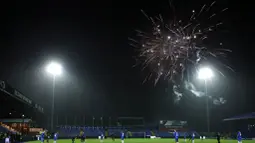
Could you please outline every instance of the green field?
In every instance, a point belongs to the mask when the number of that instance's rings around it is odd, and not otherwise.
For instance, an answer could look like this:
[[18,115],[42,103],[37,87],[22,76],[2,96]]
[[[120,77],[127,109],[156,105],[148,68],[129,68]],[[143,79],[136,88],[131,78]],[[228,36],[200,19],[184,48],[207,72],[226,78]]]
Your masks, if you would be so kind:
[[[127,139],[126,138],[125,143],[174,143],[176,142],[172,139]],[[199,139],[195,140],[195,143],[217,143],[216,138],[215,140],[211,139],[204,140],[202,141]],[[105,139],[103,143],[120,143],[122,142],[118,139],[117,139],[114,141],[113,141],[110,139]],[[100,143],[100,140],[98,139],[88,139],[84,142],[87,143]],[[237,143],[237,140],[221,140],[221,143]],[[69,140],[58,140],[57,143],[72,143],[71,139]],[[254,143],[255,141],[253,140],[243,140],[242,143]],[[28,143],[40,143],[40,141],[32,141]],[[184,140],[179,140],[179,143],[185,143]],[[80,143],[80,140],[76,140],[75,143]],[[53,143],[52,139],[49,143]],[[186,143],[192,143],[190,142],[186,141],[188,142]]]

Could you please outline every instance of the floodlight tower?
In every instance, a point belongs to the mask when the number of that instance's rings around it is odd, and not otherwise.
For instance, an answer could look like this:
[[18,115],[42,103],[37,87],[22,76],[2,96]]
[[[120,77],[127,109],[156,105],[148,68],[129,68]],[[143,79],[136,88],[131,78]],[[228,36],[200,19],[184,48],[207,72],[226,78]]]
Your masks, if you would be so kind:
[[51,119],[51,131],[53,131],[54,115],[54,106],[55,90],[55,84],[56,76],[58,76],[62,74],[62,66],[60,64],[54,62],[50,63],[46,68],[46,71],[52,75],[53,77],[53,84],[52,99],[52,104]]
[[203,80],[204,80],[205,90],[205,95],[207,99],[206,101],[206,105],[207,107],[206,106],[207,120],[207,131],[210,132],[210,124],[209,109],[209,98],[207,94],[207,81],[211,79],[213,76],[213,72],[210,68],[206,67],[202,67],[204,68],[200,68],[198,72],[198,79]]

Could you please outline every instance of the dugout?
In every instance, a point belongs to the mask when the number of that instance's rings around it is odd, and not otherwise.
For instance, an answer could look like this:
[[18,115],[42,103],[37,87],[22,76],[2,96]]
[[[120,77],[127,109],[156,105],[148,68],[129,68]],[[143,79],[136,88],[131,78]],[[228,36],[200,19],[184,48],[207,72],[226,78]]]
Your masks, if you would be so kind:
[[255,112],[251,112],[253,113],[250,113],[239,115],[232,117],[224,119],[223,120],[225,126],[225,130],[226,128],[228,132],[234,132],[235,133],[231,136],[234,136],[235,138],[236,134],[234,134],[238,131],[241,131],[244,138],[255,138]]

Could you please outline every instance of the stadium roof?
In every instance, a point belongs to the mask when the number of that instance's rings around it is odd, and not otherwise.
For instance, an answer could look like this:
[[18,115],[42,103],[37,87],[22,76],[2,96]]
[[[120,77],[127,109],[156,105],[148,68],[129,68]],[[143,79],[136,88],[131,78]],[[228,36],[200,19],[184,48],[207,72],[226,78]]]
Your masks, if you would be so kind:
[[43,113],[44,112],[42,107],[38,104],[33,101],[29,98],[25,96],[21,92],[16,89],[15,89],[5,81],[1,80],[0,81],[0,91],[1,91],[10,96],[24,103],[29,105],[30,106],[31,106],[36,109],[38,109],[36,110]]
[[223,119],[223,121],[229,121],[238,120],[251,119],[255,119],[255,112],[250,113],[246,114],[245,114],[237,116],[236,116],[229,118]]
[[30,119],[0,119],[0,122],[7,123],[23,123],[21,122],[27,123],[33,121]]

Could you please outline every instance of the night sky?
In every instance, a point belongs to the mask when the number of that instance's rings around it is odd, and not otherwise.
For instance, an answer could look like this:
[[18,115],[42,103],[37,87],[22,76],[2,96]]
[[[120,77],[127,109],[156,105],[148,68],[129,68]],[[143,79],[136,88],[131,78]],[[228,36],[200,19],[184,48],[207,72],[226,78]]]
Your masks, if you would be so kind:
[[[167,0],[144,0],[114,1],[110,0],[104,1],[91,0],[83,1],[17,1],[6,5],[1,30],[1,61],[0,79],[6,80],[14,87],[44,107],[46,111],[50,109],[52,98],[52,77],[44,71],[47,63],[53,60],[61,63],[64,69],[64,74],[56,79],[56,114],[62,115],[75,113],[79,115],[94,116],[140,116],[145,117],[149,120],[170,119],[180,119],[192,122],[205,119],[205,104],[204,99],[192,98],[185,98],[178,104],[174,104],[171,90],[167,89],[168,85],[166,81],[160,81],[155,87],[152,81],[142,84],[147,72],[141,72],[139,67],[133,68],[135,52],[129,44],[128,37],[135,37],[135,29],[145,29],[150,24],[140,11],[142,9],[151,15],[162,14],[166,19],[170,12]],[[225,23],[220,34],[214,37],[215,44],[222,42],[225,48],[233,50],[228,59],[228,63],[236,72],[227,72],[226,78],[215,80],[214,87],[208,88],[215,94],[224,94],[228,102],[219,106],[211,105],[211,116],[215,121],[230,116],[242,113],[247,113],[255,110],[254,102],[254,64],[253,59],[254,55],[254,30],[255,20],[252,2],[239,2],[223,0],[217,2],[217,7],[229,8],[228,13],[221,17]],[[206,0],[177,0],[173,2],[177,10],[176,15],[181,18],[189,16],[194,8],[199,8],[205,3],[213,2]],[[222,84],[221,89],[217,89],[218,82]]]

